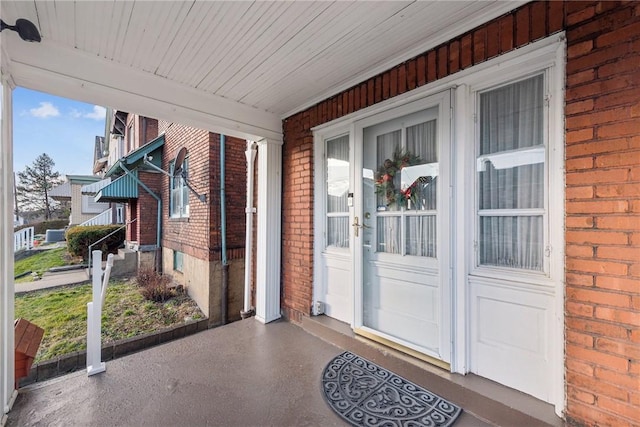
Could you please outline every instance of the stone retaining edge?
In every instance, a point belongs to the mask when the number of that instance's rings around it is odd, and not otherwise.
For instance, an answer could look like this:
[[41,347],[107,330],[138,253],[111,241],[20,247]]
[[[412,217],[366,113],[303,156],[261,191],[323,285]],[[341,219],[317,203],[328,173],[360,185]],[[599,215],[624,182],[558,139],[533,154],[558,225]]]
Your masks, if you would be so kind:
[[[183,337],[197,333],[208,329],[208,318],[198,319],[154,332],[109,343],[102,346],[102,361],[108,361]],[[63,355],[56,358],[40,362],[32,366],[28,376],[20,379],[18,385],[22,387],[86,368],[86,350],[82,350]]]

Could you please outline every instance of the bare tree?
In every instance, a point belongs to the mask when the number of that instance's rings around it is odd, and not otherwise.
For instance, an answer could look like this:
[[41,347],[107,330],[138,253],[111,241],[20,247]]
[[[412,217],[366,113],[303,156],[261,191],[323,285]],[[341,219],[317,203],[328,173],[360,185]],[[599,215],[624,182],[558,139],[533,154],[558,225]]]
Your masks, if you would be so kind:
[[57,203],[49,197],[49,190],[63,182],[63,179],[58,172],[53,170],[55,164],[52,158],[45,153],[37,157],[31,166],[26,166],[24,172],[18,172],[19,182],[17,189],[18,198],[24,211],[32,211],[43,210],[46,220],[51,219],[52,207]]

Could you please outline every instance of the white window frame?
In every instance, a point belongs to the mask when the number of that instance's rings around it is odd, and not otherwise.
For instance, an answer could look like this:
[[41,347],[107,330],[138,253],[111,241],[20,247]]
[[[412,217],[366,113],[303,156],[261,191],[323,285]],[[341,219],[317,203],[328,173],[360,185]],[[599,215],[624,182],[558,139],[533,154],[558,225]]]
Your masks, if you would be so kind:
[[[551,112],[547,101],[551,95],[549,91],[549,68],[544,68],[529,72],[520,72],[516,71],[510,75],[511,79],[504,78],[501,83],[490,85],[478,85],[470,89],[474,107],[474,155],[476,159],[480,158],[479,152],[480,140],[480,98],[482,94],[537,76],[543,75],[543,144],[545,151],[544,158],[543,207],[532,209],[517,209],[481,210],[479,204],[479,180],[476,167],[474,170],[473,188],[474,196],[474,240],[473,244],[475,251],[473,270],[472,274],[490,277],[501,277],[515,275],[520,276],[549,277],[549,256],[550,252],[549,229],[549,181],[549,122],[548,118]],[[480,261],[480,253],[479,249],[480,217],[485,216],[534,216],[542,216],[543,226],[543,265],[541,271],[502,266],[482,265]],[[520,150],[525,152],[529,148]]]
[[[324,185],[322,186],[322,190],[324,209],[325,214],[322,228],[323,234],[323,250],[329,252],[334,251],[338,251],[342,252],[346,251],[350,252],[352,242],[350,237],[346,247],[333,246],[328,244],[328,222],[329,218],[346,218],[348,223],[350,218],[350,208],[348,205],[346,211],[342,212],[327,212],[327,201],[326,199],[328,190],[327,185],[328,172],[327,169],[327,163],[328,159],[326,153],[327,143],[343,137],[347,137],[347,141],[349,152],[349,158],[348,160],[350,167],[348,176],[350,182],[351,181],[351,150],[351,141],[349,133],[343,133],[341,134],[324,138],[322,143],[323,145],[322,150],[323,154],[322,159],[322,175],[324,178]],[[351,182],[349,184],[349,188],[346,192],[351,193]],[[346,234],[350,236],[350,229],[348,229]]]
[[[174,177],[175,160],[170,163],[170,170],[171,176],[169,179],[169,214],[170,218],[188,218],[190,210],[189,207],[189,192],[186,184],[181,175]],[[188,177],[188,158],[184,160],[182,167],[187,177]],[[173,195],[174,191],[178,191],[179,197],[179,202],[176,206]]]
[[183,272],[184,270],[184,254],[183,252],[174,250],[173,253],[173,270],[179,272]]

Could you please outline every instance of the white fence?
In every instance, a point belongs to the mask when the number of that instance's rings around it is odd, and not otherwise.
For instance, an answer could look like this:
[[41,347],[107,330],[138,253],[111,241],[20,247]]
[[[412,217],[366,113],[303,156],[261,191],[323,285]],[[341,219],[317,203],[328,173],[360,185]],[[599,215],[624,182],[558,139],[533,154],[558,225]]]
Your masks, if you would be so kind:
[[105,225],[112,225],[112,209],[110,208],[96,216],[78,225],[81,226]]
[[34,246],[34,227],[28,227],[15,232],[14,233],[14,252],[24,249],[32,249]]

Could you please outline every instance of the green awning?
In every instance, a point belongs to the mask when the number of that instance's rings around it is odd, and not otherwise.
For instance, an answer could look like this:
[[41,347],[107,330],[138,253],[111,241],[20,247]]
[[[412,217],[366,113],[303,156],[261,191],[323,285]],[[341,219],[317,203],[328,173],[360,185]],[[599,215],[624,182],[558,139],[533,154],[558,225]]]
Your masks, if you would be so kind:
[[132,170],[143,164],[143,160],[145,156],[151,156],[152,158],[151,163],[160,168],[162,160],[162,148],[165,141],[164,134],[146,144],[132,151],[127,155],[120,159],[113,165],[109,169],[106,173],[105,177],[116,175],[124,171],[120,166],[122,163],[128,170]]
[[136,182],[137,171],[135,170],[116,179],[104,187],[96,194],[95,201],[98,202],[112,202],[125,203],[131,199],[137,199],[139,194],[137,180]]

